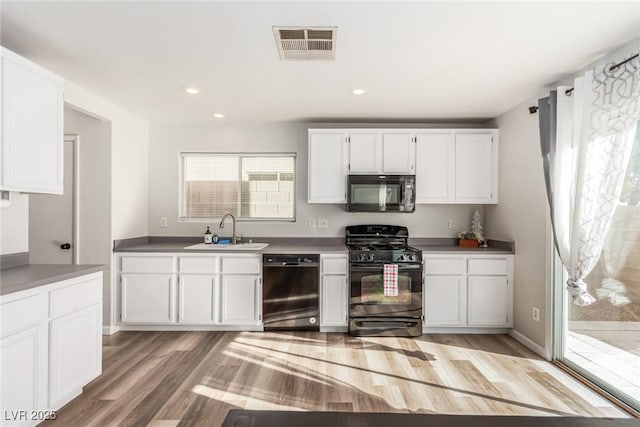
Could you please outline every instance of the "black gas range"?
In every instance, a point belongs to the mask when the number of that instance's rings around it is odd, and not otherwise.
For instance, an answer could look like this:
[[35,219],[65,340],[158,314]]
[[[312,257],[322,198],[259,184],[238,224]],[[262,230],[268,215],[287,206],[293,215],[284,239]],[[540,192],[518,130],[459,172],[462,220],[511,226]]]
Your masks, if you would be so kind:
[[[408,229],[402,226],[380,225],[347,226],[346,233],[346,244],[349,249],[350,265],[350,287],[349,334],[356,336],[420,336],[422,332],[422,255],[421,251],[408,245]],[[391,270],[396,272],[395,286],[391,294],[385,290],[385,266],[396,266]]]

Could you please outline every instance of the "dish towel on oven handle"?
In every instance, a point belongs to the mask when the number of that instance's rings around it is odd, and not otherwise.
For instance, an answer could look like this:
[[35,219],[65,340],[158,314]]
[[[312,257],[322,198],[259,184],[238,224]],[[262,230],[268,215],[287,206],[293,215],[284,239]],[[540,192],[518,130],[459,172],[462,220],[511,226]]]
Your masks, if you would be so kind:
[[398,296],[398,265],[394,264],[385,264],[383,270],[383,284],[384,296]]

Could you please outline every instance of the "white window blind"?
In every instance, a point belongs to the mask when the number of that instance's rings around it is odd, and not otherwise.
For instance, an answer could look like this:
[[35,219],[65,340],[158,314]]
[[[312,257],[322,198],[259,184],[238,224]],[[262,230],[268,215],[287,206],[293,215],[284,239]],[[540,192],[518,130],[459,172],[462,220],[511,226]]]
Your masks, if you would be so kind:
[[182,153],[181,212],[181,219],[205,219],[220,218],[226,213],[231,213],[241,220],[295,220],[295,154],[225,154],[203,153]]

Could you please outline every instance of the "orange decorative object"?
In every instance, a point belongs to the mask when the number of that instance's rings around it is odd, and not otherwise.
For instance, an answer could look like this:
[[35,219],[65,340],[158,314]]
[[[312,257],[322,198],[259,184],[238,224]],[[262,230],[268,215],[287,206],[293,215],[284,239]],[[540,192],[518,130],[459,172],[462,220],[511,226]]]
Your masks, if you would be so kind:
[[475,248],[479,247],[479,244],[477,240],[475,239],[459,239],[459,246],[462,247],[466,247]]

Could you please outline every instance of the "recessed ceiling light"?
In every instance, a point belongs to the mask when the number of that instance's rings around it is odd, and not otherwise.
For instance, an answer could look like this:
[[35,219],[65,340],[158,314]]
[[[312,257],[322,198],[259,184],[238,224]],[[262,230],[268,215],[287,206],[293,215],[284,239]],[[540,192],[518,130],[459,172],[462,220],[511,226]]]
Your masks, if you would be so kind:
[[366,90],[361,88],[355,88],[357,89],[353,89],[352,92],[353,95],[362,95],[366,93]]
[[194,95],[199,93],[199,91],[197,88],[193,87],[191,87],[183,86],[183,89],[186,93]]
[[213,115],[215,118],[219,118],[220,119],[225,117],[225,115],[221,113],[215,113]]

